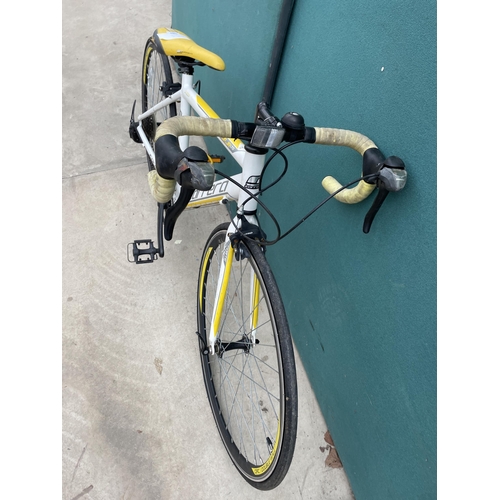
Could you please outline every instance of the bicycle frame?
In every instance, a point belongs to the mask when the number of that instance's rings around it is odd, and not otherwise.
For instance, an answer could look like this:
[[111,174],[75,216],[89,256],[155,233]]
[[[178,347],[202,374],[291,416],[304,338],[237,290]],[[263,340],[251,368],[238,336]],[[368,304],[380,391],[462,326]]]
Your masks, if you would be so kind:
[[[181,89],[165,99],[136,118],[139,123],[137,130],[144,146],[153,164],[156,165],[154,152],[147,139],[142,127],[142,121],[159,110],[180,100],[180,116],[190,116],[193,110],[199,117],[219,119],[219,117],[209,105],[193,88],[193,75],[182,73]],[[242,172],[231,177],[243,186],[254,194],[258,193],[256,188],[265,162],[265,155],[255,155],[246,151],[241,140],[228,138],[218,138],[225,148],[242,168]],[[192,208],[204,205],[220,203],[224,198],[237,202],[239,206],[248,199],[248,195],[235,185],[224,178],[215,182],[210,190],[205,192],[195,191],[187,208]],[[251,199],[245,205],[246,212],[255,210],[257,204],[255,200]],[[181,149],[187,149],[189,137],[183,136],[178,138]]]
[[[215,112],[193,88],[193,75],[181,73],[181,89],[137,117],[138,124],[137,131],[152,162],[156,166],[155,155],[142,127],[142,121],[159,110],[173,103],[180,101],[180,116],[190,116],[193,110],[198,116],[205,118],[220,118]],[[225,200],[237,202],[238,209],[244,206],[246,220],[252,224],[259,225],[255,215],[258,202],[235,184],[226,179],[221,179],[214,182],[213,187],[208,191],[195,191],[187,208],[192,208],[217,204]],[[257,197],[259,182],[266,159],[265,155],[253,154],[245,150],[245,146],[241,140],[228,138],[217,138],[240,166],[242,171],[230,177],[243,186],[251,193]],[[225,243],[224,261],[221,267],[217,286],[216,303],[213,313],[208,349],[214,354],[220,318],[224,305],[226,288],[230,278],[230,270],[235,251],[230,242],[228,232]],[[255,342],[255,327],[258,317],[259,287],[258,282],[252,274],[251,285],[251,294],[253,305],[253,314],[249,319],[253,342]],[[189,136],[181,136],[178,141],[182,150],[186,149],[189,144]],[[239,227],[240,220],[236,215],[231,222],[234,228]],[[177,184],[176,191],[181,188]]]

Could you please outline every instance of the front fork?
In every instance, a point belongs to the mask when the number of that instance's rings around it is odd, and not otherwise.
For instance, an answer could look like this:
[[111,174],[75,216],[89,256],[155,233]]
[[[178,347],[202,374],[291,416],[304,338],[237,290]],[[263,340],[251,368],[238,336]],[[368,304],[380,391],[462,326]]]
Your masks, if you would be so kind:
[[222,265],[219,271],[219,275],[216,292],[216,302],[214,306],[208,342],[209,351],[212,355],[215,354],[215,344],[220,325],[222,313],[224,309],[228,284],[230,279],[231,270],[235,251],[229,239],[228,235],[227,235],[224,243]]
[[[233,238],[229,228],[224,244],[222,264],[219,271],[218,280],[216,291],[216,302],[214,305],[208,341],[208,350],[212,355],[216,353],[216,348],[217,338],[221,330],[224,326],[223,321],[223,313],[226,307],[226,300],[232,301],[235,297],[228,297],[228,285],[232,278],[231,276],[234,260],[240,261],[248,258],[241,250],[240,243]],[[256,337],[256,331],[258,323],[259,314],[260,284],[254,269],[250,265],[250,276],[249,283],[245,283],[245,286],[249,286],[250,313],[248,318],[243,320],[248,322],[247,328],[242,333],[240,331],[242,338],[246,332],[250,332],[248,336],[253,346],[257,342]],[[233,227],[236,222],[240,225],[240,221],[236,218],[232,223]],[[235,280],[241,280],[240,275]],[[228,307],[232,307],[231,303]]]

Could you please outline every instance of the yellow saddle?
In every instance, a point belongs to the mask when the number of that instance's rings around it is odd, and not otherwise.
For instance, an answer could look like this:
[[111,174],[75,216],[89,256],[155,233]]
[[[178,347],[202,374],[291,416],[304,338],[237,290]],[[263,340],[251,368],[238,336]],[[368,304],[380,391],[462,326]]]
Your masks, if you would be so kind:
[[159,28],[154,32],[153,37],[159,49],[162,49],[166,56],[177,56],[188,57],[198,61],[216,70],[223,71],[225,68],[225,63],[218,55],[202,47],[197,44],[185,34],[177,30],[166,28]]

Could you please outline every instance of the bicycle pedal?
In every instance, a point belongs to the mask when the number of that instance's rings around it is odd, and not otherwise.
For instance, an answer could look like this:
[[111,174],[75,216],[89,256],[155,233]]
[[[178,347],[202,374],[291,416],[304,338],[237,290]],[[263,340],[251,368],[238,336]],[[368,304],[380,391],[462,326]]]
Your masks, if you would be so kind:
[[[155,261],[158,257],[159,250],[154,247],[153,241],[148,239],[149,240],[134,240],[134,242],[128,244],[127,249],[127,258],[130,263],[142,264],[147,263],[151,263]],[[131,259],[130,257],[134,257]]]
[[222,163],[225,159],[225,157],[221,155],[208,155],[212,162],[213,163]]

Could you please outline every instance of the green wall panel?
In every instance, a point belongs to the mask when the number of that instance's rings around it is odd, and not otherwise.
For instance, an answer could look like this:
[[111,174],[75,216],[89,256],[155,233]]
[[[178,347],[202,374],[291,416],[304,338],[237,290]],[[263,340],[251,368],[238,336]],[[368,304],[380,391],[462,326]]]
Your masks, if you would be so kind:
[[[386,155],[398,155],[405,161],[410,176],[404,191],[389,195],[367,236],[362,231],[363,218],[374,197],[354,207],[331,201],[292,234],[267,251],[281,289],[295,341],[357,499],[428,499],[436,497],[436,3],[387,0],[352,2],[346,0],[309,2],[297,0],[273,101],[273,110],[279,117],[290,110],[302,113],[308,125],[353,129],[370,137]],[[202,93],[221,116],[250,121],[262,92],[281,2],[252,2],[173,0],[173,25],[226,59],[227,69],[223,74],[204,69]],[[262,199],[273,209],[284,231],[326,196],[320,184],[326,174],[347,182],[360,175],[360,155],[348,150],[324,146],[299,145],[285,150],[291,166],[283,181],[273,189],[273,202],[266,193]],[[269,180],[280,171],[282,164],[278,159],[266,175]],[[271,238],[274,230],[263,214],[262,219]],[[200,12],[190,24],[186,21],[194,9]],[[235,20],[242,11],[244,23]]]

